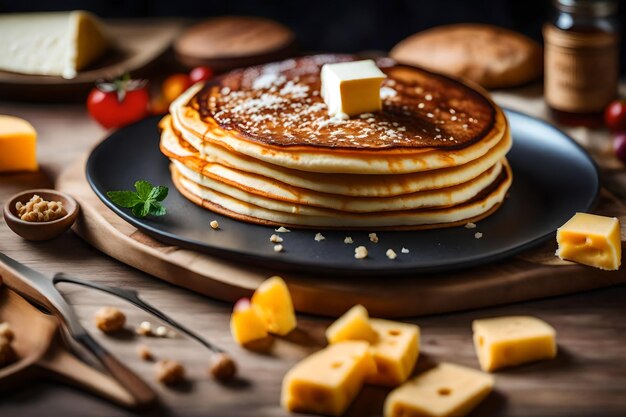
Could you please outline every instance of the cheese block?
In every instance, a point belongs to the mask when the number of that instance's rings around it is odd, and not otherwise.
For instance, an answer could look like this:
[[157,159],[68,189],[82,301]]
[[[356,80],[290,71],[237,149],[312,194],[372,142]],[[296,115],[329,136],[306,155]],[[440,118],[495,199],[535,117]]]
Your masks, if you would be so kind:
[[557,352],[556,335],[554,328],[538,318],[527,316],[510,316],[476,320],[472,323],[474,344],[481,367],[484,371],[492,371],[501,368],[544,359],[554,358]]
[[263,282],[257,289],[252,296],[251,303],[265,323],[269,332],[278,335],[286,335],[296,327],[296,318],[291,296],[284,280],[280,277],[274,276]]
[[382,107],[381,92],[381,85],[386,76],[376,65],[373,60],[358,61],[328,64],[323,65],[321,71],[321,95],[328,107],[328,113],[332,116],[353,116],[365,113],[380,111]]
[[621,264],[621,247],[620,224],[619,219],[585,213],[576,213],[570,220],[557,230],[558,249],[556,253],[561,259],[573,261],[606,270],[618,270]]
[[369,316],[367,310],[361,305],[355,305],[326,329],[326,338],[330,344],[348,340],[362,340],[372,343],[377,340],[377,335],[369,321]]
[[230,325],[231,333],[236,342],[241,345],[245,345],[257,340],[266,338],[268,334],[265,323],[254,308],[251,305],[249,300],[244,298],[239,300],[235,305],[231,316]]
[[34,74],[60,76],[67,78],[75,78],[77,73],[102,56],[108,48],[109,42],[102,26],[96,17],[88,12],[80,11],[66,12],[35,13],[23,14],[0,14],[0,70],[26,74]]
[[441,363],[436,367],[421,374],[392,391],[385,400],[384,411],[384,417],[461,417],[466,415],[480,403],[491,392],[494,382],[492,376],[473,369],[449,363]]
[[0,172],[27,171],[36,171],[38,167],[36,156],[36,149],[37,133],[30,123],[20,118],[6,115],[0,115]]
[[362,387],[365,377],[376,371],[376,365],[370,353],[368,343],[360,341],[347,341],[331,345],[326,348],[311,355],[294,366],[284,377],[282,386],[281,403],[284,408],[292,412],[313,413],[332,416],[338,416],[343,414],[352,402]]
[[379,319],[370,319],[371,326],[377,334],[377,341],[371,345],[370,350],[373,356],[377,366],[377,370],[375,374],[369,375],[365,381],[369,384],[388,386],[397,386],[404,382],[410,375],[416,363],[419,353],[419,343],[420,331],[418,326],[411,324],[397,322]]

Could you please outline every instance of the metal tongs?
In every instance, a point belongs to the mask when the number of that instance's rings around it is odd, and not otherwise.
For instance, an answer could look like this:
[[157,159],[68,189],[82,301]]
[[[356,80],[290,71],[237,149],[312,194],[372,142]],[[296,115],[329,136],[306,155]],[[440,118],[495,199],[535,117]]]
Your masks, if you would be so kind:
[[140,298],[138,292],[134,290],[124,289],[105,285],[70,276],[63,273],[57,273],[52,280],[54,284],[63,282],[77,284],[106,292],[121,298],[131,303],[141,309],[153,315],[170,326],[187,335],[209,349],[212,353],[210,371],[214,378],[222,382],[227,382],[234,379],[237,373],[237,367],[235,362],[230,355],[217,346],[211,343],[197,334],[176,321]]
[[103,366],[120,385],[131,395],[134,400],[133,407],[142,408],[153,405],[157,398],[153,390],[140,378],[103,347],[85,330],[72,307],[67,303],[62,295],[55,287],[52,280],[39,272],[28,267],[0,252],[0,275],[7,286],[30,301],[41,306],[61,320],[70,336],[88,350]]

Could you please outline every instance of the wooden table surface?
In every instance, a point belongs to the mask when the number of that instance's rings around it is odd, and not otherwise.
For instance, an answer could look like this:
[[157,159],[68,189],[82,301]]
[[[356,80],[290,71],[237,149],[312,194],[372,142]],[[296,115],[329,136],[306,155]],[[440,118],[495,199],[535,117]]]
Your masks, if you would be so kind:
[[[321,343],[324,329],[329,320],[299,314],[299,330],[287,339],[276,340],[270,353],[260,354],[243,350],[234,343],[228,330],[231,305],[200,296],[164,283],[101,254],[70,232],[58,239],[42,243],[27,242],[14,235],[2,221],[0,225],[0,251],[46,274],[62,271],[102,283],[137,289],[145,299],[231,353],[239,363],[242,380],[232,386],[221,386],[206,376],[209,353],[193,341],[180,337],[173,339],[140,338],[131,334],[121,337],[106,337],[93,328],[92,315],[102,305],[117,305],[127,314],[130,327],[152,318],[142,312],[116,299],[91,290],[69,286],[62,287],[64,293],[76,309],[87,327],[103,344],[153,385],[160,395],[163,406],[145,415],[200,416],[285,416],[278,404],[282,377],[288,368]],[[467,312],[435,316],[410,320],[422,326],[421,364],[431,361],[449,361],[477,368],[478,364],[471,341],[471,320],[483,317],[514,314],[533,314],[552,324],[558,332],[559,354],[555,360],[525,366],[496,373],[496,391],[471,415],[476,416],[625,416],[626,410],[626,287],[616,287],[575,295]],[[0,114],[14,114],[30,120],[39,132],[39,158],[44,173],[52,180],[68,164],[95,144],[106,133],[89,119],[82,106],[21,104],[0,102]],[[0,416],[127,416],[132,414],[90,395],[60,384],[42,381],[0,396]],[[135,351],[138,343],[147,343],[158,357],[181,360],[187,368],[190,382],[176,389],[166,389],[153,381],[153,364],[141,361]],[[538,87],[495,95],[500,103],[543,115]],[[348,415],[381,415],[386,389],[365,387]],[[0,175],[0,203],[19,190],[46,185],[44,175]],[[606,139],[590,141],[596,134],[581,130],[574,133],[598,154],[606,153]],[[604,168],[614,183],[623,179],[624,169],[609,158]]]

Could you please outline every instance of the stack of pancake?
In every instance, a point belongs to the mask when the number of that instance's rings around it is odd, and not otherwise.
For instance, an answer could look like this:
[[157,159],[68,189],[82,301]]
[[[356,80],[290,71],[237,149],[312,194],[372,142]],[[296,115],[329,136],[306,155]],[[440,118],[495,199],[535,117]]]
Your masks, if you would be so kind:
[[455,226],[477,221],[493,213],[501,205],[513,179],[505,156],[511,146],[509,127],[502,110],[481,92],[458,81],[414,67],[399,65],[386,58],[376,62],[388,77],[381,88],[383,111],[346,119],[330,117],[320,93],[320,72],[322,64],[351,60],[349,55],[317,55],[234,71],[207,85],[196,84],[176,100],[161,123],[161,150],[171,161],[173,183],[186,198],[212,211],[248,222],[278,226],[319,228],[414,229]]

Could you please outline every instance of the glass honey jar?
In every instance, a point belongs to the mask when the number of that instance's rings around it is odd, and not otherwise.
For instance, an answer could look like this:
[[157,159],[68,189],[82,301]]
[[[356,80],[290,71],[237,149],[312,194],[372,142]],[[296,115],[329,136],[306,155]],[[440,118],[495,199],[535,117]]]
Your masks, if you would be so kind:
[[601,114],[608,103],[617,96],[619,71],[619,29],[616,17],[617,9],[617,1],[607,0],[554,0],[556,12],[552,21],[545,24],[543,30],[545,50],[544,91],[545,100],[556,120],[564,124],[593,126],[601,124]]

